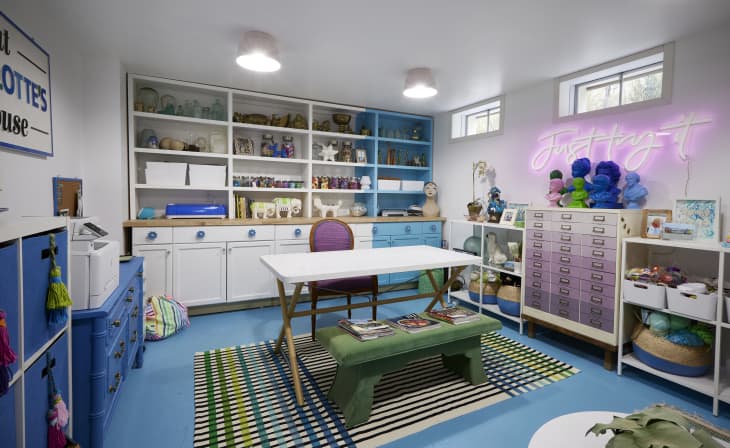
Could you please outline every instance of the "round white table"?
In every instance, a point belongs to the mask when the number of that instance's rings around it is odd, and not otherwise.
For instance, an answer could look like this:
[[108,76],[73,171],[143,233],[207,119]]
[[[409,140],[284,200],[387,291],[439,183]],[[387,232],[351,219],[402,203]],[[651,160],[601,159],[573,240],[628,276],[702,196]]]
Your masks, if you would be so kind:
[[599,436],[585,433],[596,423],[608,423],[612,421],[614,416],[624,417],[629,414],[624,413],[607,411],[586,411],[562,415],[545,423],[535,432],[530,441],[528,448],[604,448],[613,435],[611,431]]

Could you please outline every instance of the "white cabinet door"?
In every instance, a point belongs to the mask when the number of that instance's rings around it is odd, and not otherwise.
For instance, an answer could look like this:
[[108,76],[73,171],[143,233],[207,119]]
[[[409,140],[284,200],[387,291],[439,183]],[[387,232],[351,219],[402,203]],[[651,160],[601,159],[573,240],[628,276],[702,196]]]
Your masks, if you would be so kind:
[[173,267],[172,260],[172,244],[159,244],[153,245],[149,245],[139,245],[133,246],[133,255],[144,257],[144,280],[143,291],[145,298],[154,295],[173,295],[172,272]]
[[[276,254],[291,253],[306,253],[310,251],[308,239],[304,241],[298,240],[284,240],[275,242]],[[294,284],[285,284],[285,291],[287,295],[293,294]],[[303,293],[307,292],[307,288],[303,287],[302,292]],[[278,291],[276,291],[276,292],[278,296]]]
[[228,242],[227,298],[228,302],[233,302],[278,296],[273,275],[269,270],[260,260],[261,255],[274,254],[274,241],[254,241],[250,242]]
[[174,244],[173,259],[174,298],[188,306],[196,306],[226,302],[226,243],[191,243],[189,244]]
[[354,249],[368,249],[372,248],[372,244],[373,238],[372,236],[356,236],[355,239],[354,245]]

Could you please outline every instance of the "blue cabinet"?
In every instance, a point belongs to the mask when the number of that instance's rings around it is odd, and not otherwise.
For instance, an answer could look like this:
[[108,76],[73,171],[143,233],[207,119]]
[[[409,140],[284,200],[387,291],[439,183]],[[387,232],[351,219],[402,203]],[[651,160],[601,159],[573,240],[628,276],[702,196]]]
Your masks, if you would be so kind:
[[144,318],[144,300],[142,277],[143,259],[135,256],[131,261],[120,264],[119,286],[101,307],[92,309],[73,312],[73,387],[74,409],[74,439],[84,447],[103,448],[103,439],[124,382],[132,368],[141,367],[143,362]]
[[[372,243],[373,248],[410,246],[419,245],[430,245],[436,247],[441,247],[441,239],[442,223],[439,221],[428,221],[418,222],[414,221],[412,222],[390,223],[374,223],[372,227],[373,238]],[[380,275],[378,276],[379,286],[418,281],[419,271],[408,271],[396,273]]]

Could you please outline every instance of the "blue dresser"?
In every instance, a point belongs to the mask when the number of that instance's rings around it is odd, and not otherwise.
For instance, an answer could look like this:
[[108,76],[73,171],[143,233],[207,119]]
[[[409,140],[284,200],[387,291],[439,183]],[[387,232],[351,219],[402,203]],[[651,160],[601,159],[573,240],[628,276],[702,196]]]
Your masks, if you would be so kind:
[[[372,226],[372,232],[373,236],[372,243],[373,248],[410,246],[419,245],[427,245],[437,247],[441,247],[442,221],[424,221],[422,222],[380,223],[374,223]],[[378,277],[378,281],[379,285],[395,284],[418,280],[419,271],[404,272],[380,275]]]
[[144,330],[143,258],[135,257],[131,261],[120,264],[119,286],[101,307],[87,310],[73,312],[73,362],[72,367],[74,416],[73,425],[74,438],[82,446],[88,448],[102,448],[105,431],[110,423],[114,408],[130,369],[142,367]]

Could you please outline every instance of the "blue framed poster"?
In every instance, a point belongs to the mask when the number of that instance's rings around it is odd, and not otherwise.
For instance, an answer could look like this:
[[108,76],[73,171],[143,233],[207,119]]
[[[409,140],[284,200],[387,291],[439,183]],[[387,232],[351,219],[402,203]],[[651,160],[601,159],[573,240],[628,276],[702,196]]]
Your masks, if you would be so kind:
[[0,99],[0,147],[46,156],[53,156],[50,79],[50,58],[48,53],[4,14],[0,11]]

